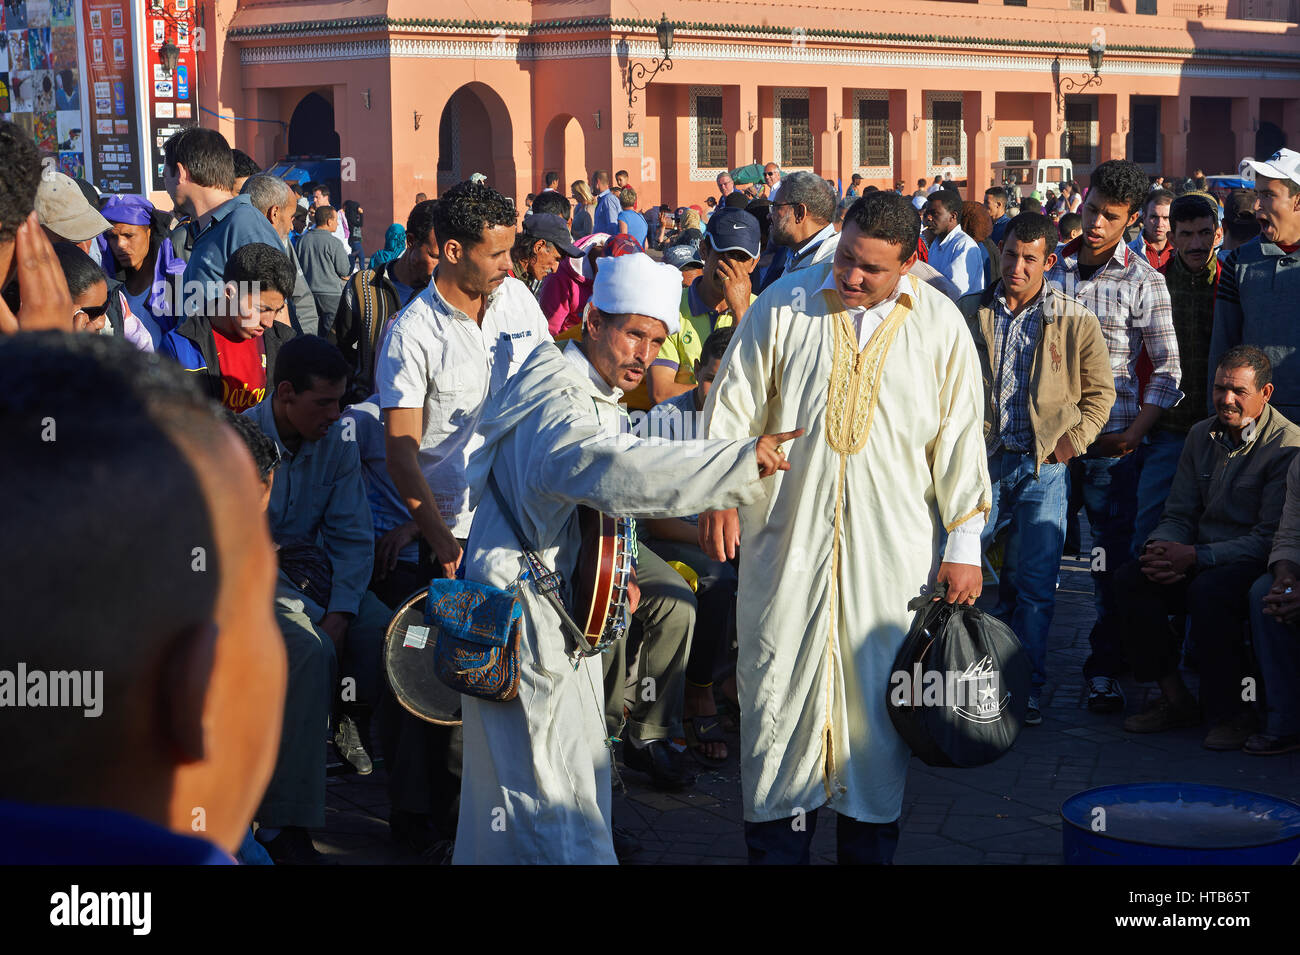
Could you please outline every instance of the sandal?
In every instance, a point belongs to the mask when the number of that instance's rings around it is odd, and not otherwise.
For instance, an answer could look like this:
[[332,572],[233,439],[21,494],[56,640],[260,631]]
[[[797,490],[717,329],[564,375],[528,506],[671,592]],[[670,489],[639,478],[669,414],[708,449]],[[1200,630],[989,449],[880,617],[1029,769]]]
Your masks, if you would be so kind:
[[707,766],[722,766],[729,756],[713,757],[703,752],[703,745],[711,743],[721,743],[725,745],[727,741],[723,732],[721,721],[718,716],[697,716],[684,719],[683,724],[690,750],[693,756]]

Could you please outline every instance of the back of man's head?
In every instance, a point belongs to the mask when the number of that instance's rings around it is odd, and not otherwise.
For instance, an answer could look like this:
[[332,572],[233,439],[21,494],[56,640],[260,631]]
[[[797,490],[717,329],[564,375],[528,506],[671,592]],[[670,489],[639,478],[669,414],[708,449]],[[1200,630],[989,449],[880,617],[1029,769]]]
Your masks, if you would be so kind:
[[550,171],[545,174],[544,181],[544,186],[548,189],[554,189],[558,187],[560,180],[559,172],[554,171]]
[[324,227],[328,225],[335,215],[335,210],[330,205],[318,205],[314,211],[313,220],[317,227]]
[[[240,842],[272,769],[278,742],[285,677],[284,649],[272,613],[274,557],[264,519],[247,507],[259,490],[252,462],[190,376],[163,357],[142,353],[119,337],[33,333],[0,342],[0,487],[0,521],[11,556],[0,592],[6,663],[27,670],[27,708],[0,707],[0,730],[11,749],[0,782],[0,797],[29,803],[118,809],[190,836],[199,831],[232,852]],[[41,700],[34,698],[34,674],[43,674]]]
[[245,179],[261,172],[261,168],[247,153],[235,147],[232,151],[234,174],[235,180]]
[[1058,235],[1061,242],[1068,241],[1082,231],[1082,216],[1078,213],[1068,213],[1061,216],[1058,222]]
[[[408,246],[425,244],[429,242],[434,231],[435,216],[438,204],[438,200],[424,200],[416,204],[409,213],[406,225],[406,239]],[[433,241],[436,247],[436,237]]]
[[[18,228],[33,211],[41,174],[41,157],[32,137],[12,122],[0,121],[0,156],[4,157],[0,165],[0,245],[14,242]],[[0,283],[6,276],[0,275]]]
[[1029,213],[1036,214],[1041,214],[1043,210],[1041,201],[1031,196],[1022,198],[1019,205],[1021,214]]
[[274,290],[282,294],[286,300],[291,299],[296,281],[297,272],[288,256],[282,250],[263,243],[250,243],[237,249],[227,258],[223,271],[223,282],[234,283],[243,289],[257,288]]
[[618,192],[621,207],[626,210],[634,209],[637,202],[637,195],[634,189],[630,187],[625,187]]
[[593,186],[602,191],[609,186],[609,175],[607,171],[602,169],[593,170],[592,177]]
[[287,182],[268,174],[260,173],[250,176],[244,183],[240,193],[248,196],[251,204],[260,212],[265,215],[272,206],[284,207],[291,202],[292,191]]
[[564,195],[556,191],[552,190],[539,194],[532,203],[532,212],[536,214],[554,214],[567,221],[571,214],[571,203]]
[[230,145],[218,131],[192,125],[182,129],[171,136],[164,144],[165,165],[174,170],[183,164],[195,186],[233,191],[235,178],[234,157]]

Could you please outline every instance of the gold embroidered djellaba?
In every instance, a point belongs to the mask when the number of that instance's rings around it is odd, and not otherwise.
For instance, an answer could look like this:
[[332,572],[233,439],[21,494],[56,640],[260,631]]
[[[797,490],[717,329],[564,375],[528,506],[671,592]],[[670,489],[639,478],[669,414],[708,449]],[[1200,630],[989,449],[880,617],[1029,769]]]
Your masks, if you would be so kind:
[[857,335],[846,311],[839,312],[834,319],[835,338],[833,362],[828,392],[825,433],[828,445],[840,454],[857,454],[865,446],[877,402],[884,361],[890,346],[910,309],[910,299],[905,291],[892,311],[860,351],[857,347]]

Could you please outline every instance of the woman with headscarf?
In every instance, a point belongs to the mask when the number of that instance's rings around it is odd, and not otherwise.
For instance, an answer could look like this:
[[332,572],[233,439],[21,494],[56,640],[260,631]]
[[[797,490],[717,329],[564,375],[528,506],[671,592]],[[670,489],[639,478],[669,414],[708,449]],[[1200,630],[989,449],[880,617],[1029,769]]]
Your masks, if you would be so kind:
[[575,203],[572,220],[571,235],[575,241],[585,238],[594,232],[594,218],[595,200],[587,183],[582,180],[575,180],[571,186],[571,193]]
[[403,225],[394,223],[385,232],[385,246],[370,257],[369,267],[374,270],[380,265],[400,257],[406,251],[406,232]]
[[105,236],[110,254],[102,263],[108,277],[118,284],[132,314],[145,326],[156,349],[165,334],[175,328],[181,304],[179,292],[186,263],[176,255],[162,219],[151,202],[137,195],[111,195],[104,204],[101,213],[113,227]]

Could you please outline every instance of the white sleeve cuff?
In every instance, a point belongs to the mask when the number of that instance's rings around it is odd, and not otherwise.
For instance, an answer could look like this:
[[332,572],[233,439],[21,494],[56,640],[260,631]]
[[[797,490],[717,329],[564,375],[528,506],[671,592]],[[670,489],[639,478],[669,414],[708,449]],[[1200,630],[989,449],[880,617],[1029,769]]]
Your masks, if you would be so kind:
[[944,562],[964,564],[975,566],[982,566],[981,536],[986,524],[986,515],[981,512],[973,516],[958,526],[949,534],[945,549]]

